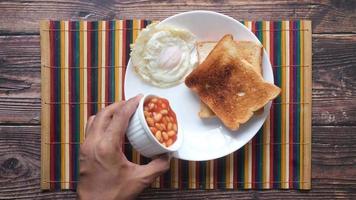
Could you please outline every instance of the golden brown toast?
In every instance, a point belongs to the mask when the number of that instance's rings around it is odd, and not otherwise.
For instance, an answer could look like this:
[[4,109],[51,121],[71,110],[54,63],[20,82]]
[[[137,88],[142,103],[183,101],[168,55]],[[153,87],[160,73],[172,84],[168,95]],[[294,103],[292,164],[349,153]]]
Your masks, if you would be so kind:
[[186,77],[185,84],[196,93],[200,98],[230,130],[237,130],[242,122],[243,124],[250,119],[255,111],[261,108],[271,100],[275,98],[279,94],[280,90],[277,86],[264,81],[261,75],[256,72],[251,65],[245,60],[240,58],[237,53],[238,49],[233,39],[232,35],[225,35],[218,43],[205,60]]
[[[234,41],[236,42],[237,52],[241,58],[245,59],[246,61],[250,63],[254,70],[260,74],[262,77],[262,60],[263,50],[262,46],[254,42],[250,41]],[[199,63],[202,63],[209,54],[214,47],[216,46],[217,42],[211,41],[203,41],[205,42],[201,42],[197,43],[197,48]],[[202,118],[207,118],[214,117],[215,115],[211,109],[206,105],[202,102],[201,101],[199,116]],[[256,114],[262,114],[263,112],[263,108],[262,108],[257,111],[256,110]]]

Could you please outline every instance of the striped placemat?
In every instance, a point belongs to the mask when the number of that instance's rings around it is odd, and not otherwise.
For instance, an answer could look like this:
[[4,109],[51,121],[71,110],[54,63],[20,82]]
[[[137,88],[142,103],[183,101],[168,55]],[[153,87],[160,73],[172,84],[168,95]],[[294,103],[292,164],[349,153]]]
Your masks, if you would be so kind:
[[[41,189],[75,189],[77,184],[79,163],[78,158],[80,142],[83,143],[84,128],[88,117],[93,115],[112,102],[124,99],[123,84],[126,66],[129,58],[130,46],[134,41],[141,29],[152,21],[146,20],[118,20],[114,21],[41,21],[41,94],[42,99],[41,128]],[[269,117],[256,136],[241,149],[225,157],[211,161],[199,162],[190,162],[176,159],[172,160],[170,170],[153,183],[152,187],[213,189],[218,188],[264,189],[279,188],[310,189],[311,185],[311,75],[312,68],[311,57],[311,22],[298,20],[296,21],[242,21],[260,40],[270,57],[275,79],[275,84],[282,88],[282,94],[273,102]],[[126,142],[123,149],[129,160],[138,163],[147,163],[148,159],[141,156],[131,148],[130,144]]]

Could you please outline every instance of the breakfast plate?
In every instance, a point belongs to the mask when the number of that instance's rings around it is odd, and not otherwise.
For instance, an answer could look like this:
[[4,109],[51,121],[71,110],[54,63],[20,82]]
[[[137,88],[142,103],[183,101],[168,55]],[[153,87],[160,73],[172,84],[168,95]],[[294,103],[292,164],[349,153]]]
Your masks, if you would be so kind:
[[[131,60],[130,60],[127,67],[124,88],[126,100],[138,94],[154,94],[168,99],[177,116],[178,124],[184,135],[184,140],[181,147],[173,155],[174,157],[186,160],[197,161],[211,160],[225,156],[239,149],[249,142],[262,126],[267,117],[271,106],[271,102],[265,105],[263,114],[255,115],[246,123],[241,125],[237,131],[232,131],[224,126],[218,118],[202,119],[197,115],[200,109],[200,98],[188,88],[183,82],[173,87],[165,88],[160,88],[147,83],[140,78],[134,71]],[[232,34],[236,40],[245,40],[260,43],[256,36],[241,23],[230,17],[219,13],[208,11],[191,11],[172,16],[160,22],[163,25],[170,25],[188,30],[196,36],[198,41],[217,41],[226,34]],[[262,62],[263,76],[268,83],[273,83],[273,74],[271,64],[265,51],[264,50]]]

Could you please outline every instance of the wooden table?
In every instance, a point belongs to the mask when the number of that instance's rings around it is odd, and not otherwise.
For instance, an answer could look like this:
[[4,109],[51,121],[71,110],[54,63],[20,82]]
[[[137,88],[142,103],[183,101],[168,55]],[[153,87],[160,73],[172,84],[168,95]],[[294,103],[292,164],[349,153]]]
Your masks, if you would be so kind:
[[70,191],[41,193],[40,187],[40,75],[39,19],[104,20],[123,18],[134,18],[163,19],[173,14],[185,11],[198,9],[218,11],[240,20],[257,20],[310,19],[313,23],[313,122],[312,155],[312,190],[308,192],[293,190],[237,191],[229,190],[158,190],[148,189],[139,197],[143,199],[166,199],[170,198],[193,199],[224,198],[222,199],[262,198],[305,199],[356,198],[356,0],[330,1],[317,0],[301,1],[231,1],[227,0],[195,1],[190,0],[180,1],[165,1],[123,0],[116,3],[106,0],[93,0],[88,2],[80,0],[43,1],[0,0],[0,199],[20,198],[25,199],[50,199],[75,198],[76,194]]

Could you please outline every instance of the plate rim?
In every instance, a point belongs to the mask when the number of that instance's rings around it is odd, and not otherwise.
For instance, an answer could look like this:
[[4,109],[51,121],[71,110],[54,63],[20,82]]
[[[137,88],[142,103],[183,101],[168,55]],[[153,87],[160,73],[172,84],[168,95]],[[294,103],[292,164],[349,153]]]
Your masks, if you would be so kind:
[[[190,11],[178,13],[170,16],[164,19],[157,24],[166,23],[168,21],[180,16],[190,14],[208,14],[217,15],[220,17],[222,17],[232,21],[235,23],[239,24],[244,30],[250,33],[255,40],[254,42],[258,42],[263,48],[263,57],[265,56],[266,56],[267,61],[271,71],[272,71],[271,75],[271,79],[270,83],[274,84],[274,76],[271,62],[266,50],[263,46],[261,42],[252,31],[251,31],[243,24],[237,20],[227,15],[213,11],[203,10],[192,10],[194,11]],[[185,159],[188,157],[181,157],[176,153],[180,151],[178,150],[177,152],[173,153],[173,157],[183,160],[192,161],[205,161],[212,160],[224,157],[229,155],[235,152],[240,149],[248,143],[256,136],[258,132],[266,121],[270,111],[272,103],[272,101],[270,101],[264,107],[265,111],[263,112],[268,112],[265,117],[261,120],[263,121],[261,125],[257,131],[252,134],[250,134],[251,136],[247,138],[249,139],[243,141],[241,146],[237,145],[236,144],[236,148],[230,148],[232,151],[230,153],[218,156],[215,156],[208,159]],[[125,78],[124,81],[124,95],[126,96],[127,79]],[[131,60],[131,56],[126,66],[132,65]],[[125,72],[125,77],[126,77],[127,72],[128,74],[128,72],[127,68]],[[262,57],[262,62],[263,64],[263,59]]]

